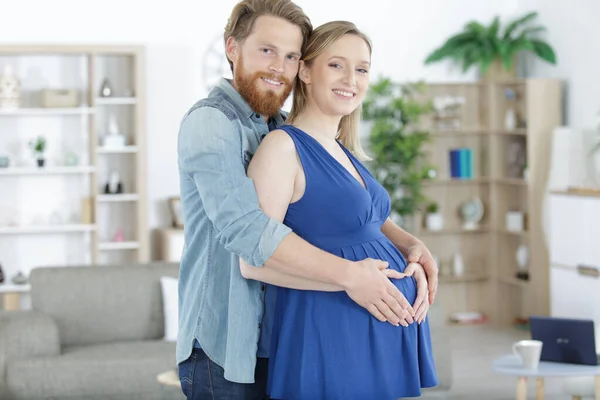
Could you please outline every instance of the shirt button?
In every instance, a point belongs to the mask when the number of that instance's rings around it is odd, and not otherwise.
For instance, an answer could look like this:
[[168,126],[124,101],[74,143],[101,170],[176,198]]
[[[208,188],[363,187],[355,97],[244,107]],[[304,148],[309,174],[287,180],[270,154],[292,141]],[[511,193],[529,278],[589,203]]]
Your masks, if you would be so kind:
[[265,285],[261,285],[261,291],[265,291]]
[[256,113],[255,114],[255,118],[259,119],[260,118],[260,114]]
[[262,327],[262,325],[260,322],[258,325],[259,329],[263,328]]

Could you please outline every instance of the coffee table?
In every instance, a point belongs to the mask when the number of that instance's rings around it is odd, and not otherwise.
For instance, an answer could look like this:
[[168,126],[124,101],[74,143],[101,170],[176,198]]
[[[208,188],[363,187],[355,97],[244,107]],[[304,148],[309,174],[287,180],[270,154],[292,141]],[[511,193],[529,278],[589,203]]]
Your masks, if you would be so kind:
[[522,368],[521,359],[514,355],[510,354],[498,358],[493,361],[492,367],[495,372],[502,374],[516,376],[517,378],[516,400],[526,400],[527,394],[527,378],[536,378],[536,400],[542,400],[544,397],[544,378],[551,377],[586,376],[595,376],[595,399],[600,400],[600,366],[593,366],[548,362],[541,361],[537,370],[531,370]]

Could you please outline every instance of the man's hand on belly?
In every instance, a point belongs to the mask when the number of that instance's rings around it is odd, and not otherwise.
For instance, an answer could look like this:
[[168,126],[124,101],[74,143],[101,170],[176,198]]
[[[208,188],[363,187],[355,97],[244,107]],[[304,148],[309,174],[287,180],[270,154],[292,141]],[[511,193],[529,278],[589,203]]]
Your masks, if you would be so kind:
[[401,325],[405,327],[414,322],[414,310],[405,297],[400,291],[386,276],[382,271],[390,265],[386,262],[368,258],[363,260],[353,262],[345,279],[344,289],[351,299],[367,310],[378,319],[383,322],[388,322],[396,326]]
[[432,255],[423,242],[417,240],[415,243],[408,247],[407,256],[407,263],[419,263],[424,269],[428,283],[429,300],[428,298],[430,306],[434,302],[438,286],[438,276],[439,272],[438,267]]
[[425,320],[427,312],[429,308],[429,302],[427,301],[428,293],[428,285],[427,276],[422,265],[415,262],[413,262],[408,264],[404,271],[404,275],[414,277],[417,284],[417,295],[413,307],[415,311],[415,316],[414,320],[419,324]]

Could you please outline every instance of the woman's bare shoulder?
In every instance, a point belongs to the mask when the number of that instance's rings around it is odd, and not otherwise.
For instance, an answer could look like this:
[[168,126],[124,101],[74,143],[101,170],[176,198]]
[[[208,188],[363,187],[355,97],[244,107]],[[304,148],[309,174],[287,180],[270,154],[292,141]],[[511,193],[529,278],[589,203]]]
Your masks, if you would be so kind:
[[250,169],[257,168],[265,168],[273,174],[273,168],[278,169],[282,172],[285,170],[295,170],[297,162],[296,159],[296,150],[294,142],[290,136],[285,131],[280,129],[276,129],[268,133],[262,141],[252,159]]
[[258,148],[265,147],[269,150],[274,151],[278,151],[287,153],[290,152],[295,152],[295,146],[293,141],[289,134],[285,131],[281,129],[275,129],[267,134],[263,140]]

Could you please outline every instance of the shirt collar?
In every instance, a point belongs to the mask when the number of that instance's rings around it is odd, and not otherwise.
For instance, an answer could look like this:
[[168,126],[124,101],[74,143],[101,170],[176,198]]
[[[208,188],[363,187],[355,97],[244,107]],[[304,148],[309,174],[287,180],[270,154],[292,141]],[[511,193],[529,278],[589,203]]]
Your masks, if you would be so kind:
[[[263,117],[252,110],[248,104],[242,97],[239,93],[232,85],[230,80],[225,78],[221,78],[217,86],[227,95],[234,104],[243,114],[249,118],[258,118],[262,119]],[[276,126],[279,127],[285,123],[284,118],[281,111],[277,115],[273,117]]]

